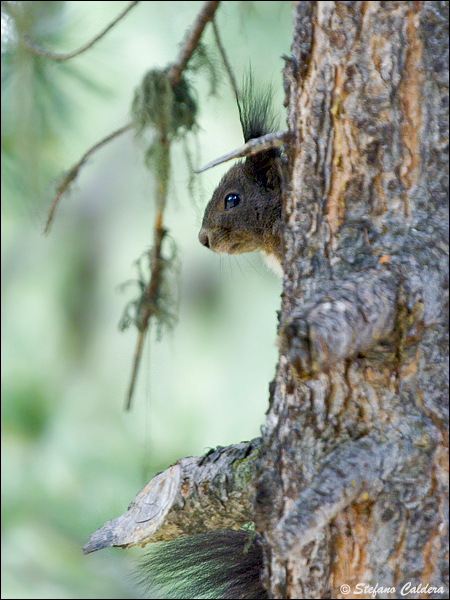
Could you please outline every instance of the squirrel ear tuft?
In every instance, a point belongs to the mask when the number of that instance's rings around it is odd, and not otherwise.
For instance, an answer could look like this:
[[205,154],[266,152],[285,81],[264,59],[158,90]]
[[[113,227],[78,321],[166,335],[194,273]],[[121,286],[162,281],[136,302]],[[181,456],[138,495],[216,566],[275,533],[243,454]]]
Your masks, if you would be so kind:
[[[260,86],[255,83],[250,69],[244,79],[241,95],[241,99],[238,103],[239,114],[245,142],[263,136],[276,130],[276,119],[273,109],[273,85]],[[280,177],[276,160],[280,155],[279,148],[272,148],[251,156],[245,160],[244,169],[247,176],[252,180],[268,189],[275,189],[281,187]]]
[[241,99],[238,103],[239,115],[244,137],[244,141],[247,142],[251,139],[260,137],[271,132],[276,131],[277,120],[273,108],[273,97],[274,91],[272,85],[260,86],[255,84],[251,70],[250,70],[244,79],[241,94]]
[[281,187],[281,183],[277,160],[279,153],[278,149],[273,148],[261,152],[255,155],[249,157],[245,160],[244,167],[245,172],[249,179],[261,185],[267,189],[276,189]]

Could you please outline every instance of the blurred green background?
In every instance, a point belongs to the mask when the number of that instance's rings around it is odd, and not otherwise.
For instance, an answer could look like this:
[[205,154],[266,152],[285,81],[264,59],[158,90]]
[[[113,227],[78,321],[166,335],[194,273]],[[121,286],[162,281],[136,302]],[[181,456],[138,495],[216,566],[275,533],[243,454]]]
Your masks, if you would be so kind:
[[[222,165],[198,177],[194,201],[188,193],[188,171],[182,147],[173,146],[171,192],[165,223],[178,246],[182,260],[179,321],[175,330],[157,342],[154,332],[147,341],[131,413],[123,410],[137,334],[134,328],[121,333],[117,327],[125,305],[136,294],[132,284],[120,292],[120,284],[138,276],[133,264],[152,243],[154,181],[143,165],[142,150],[129,133],[113,141],[86,163],[69,197],[63,199],[48,237],[41,235],[56,176],[73,165],[90,146],[129,121],[129,107],[135,88],[148,68],[163,67],[175,58],[179,45],[203,2],[141,2],[94,48],[63,64],[31,56],[17,41],[18,29],[25,28],[38,45],[59,52],[70,52],[88,41],[127,5],[123,2],[25,2],[24,19],[17,23],[2,11],[2,598],[141,598],[132,570],[142,550],[107,549],[84,557],[80,549],[95,529],[120,514],[151,477],[181,457],[204,453],[208,448],[258,437],[268,402],[268,382],[273,378],[276,361],[276,312],[280,303],[281,281],[269,271],[256,253],[222,258],[200,246],[197,237],[203,210],[220,177],[231,165]],[[290,2],[222,2],[216,17],[238,81],[251,62],[257,80],[274,82],[280,127],[284,127],[281,54],[288,54],[291,41]],[[190,141],[199,166],[243,144],[236,106],[208,26],[204,39],[221,76],[216,95],[211,95],[207,71],[191,75],[200,109],[200,131]]]

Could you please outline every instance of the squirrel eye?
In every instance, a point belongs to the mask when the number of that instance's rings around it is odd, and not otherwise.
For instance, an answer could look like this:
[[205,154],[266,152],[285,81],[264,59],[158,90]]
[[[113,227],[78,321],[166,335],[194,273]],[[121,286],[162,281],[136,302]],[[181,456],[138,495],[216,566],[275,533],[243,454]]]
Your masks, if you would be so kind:
[[228,210],[233,208],[237,206],[240,202],[240,195],[235,193],[229,193],[225,198],[225,210]]

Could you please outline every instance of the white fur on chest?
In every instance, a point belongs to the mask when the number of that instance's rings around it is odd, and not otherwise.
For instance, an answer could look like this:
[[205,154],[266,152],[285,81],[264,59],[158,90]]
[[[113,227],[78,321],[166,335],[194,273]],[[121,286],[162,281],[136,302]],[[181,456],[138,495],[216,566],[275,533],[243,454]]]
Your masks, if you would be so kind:
[[276,274],[281,277],[282,277],[284,273],[280,262],[275,256],[274,254],[268,253],[261,251],[261,253],[265,262],[270,269]]

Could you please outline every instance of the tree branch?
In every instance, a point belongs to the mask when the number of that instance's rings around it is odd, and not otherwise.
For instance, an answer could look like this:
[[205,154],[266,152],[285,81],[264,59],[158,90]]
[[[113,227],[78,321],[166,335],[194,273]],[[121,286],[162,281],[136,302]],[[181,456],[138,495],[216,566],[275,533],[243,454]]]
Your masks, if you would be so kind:
[[35,45],[31,40],[27,34],[23,38],[24,45],[34,54],[41,57],[50,59],[56,62],[63,62],[83,53],[90,48],[103,37],[133,8],[139,3],[137,1],[133,1],[107,26],[95,37],[76,51],[66,54],[60,54],[45,50]]
[[287,130],[282,132],[276,132],[267,134],[258,138],[250,139],[248,142],[238,149],[231,152],[230,153],[212,161],[200,169],[195,172],[198,174],[208,169],[228,161],[235,158],[250,156],[271,148],[279,147],[285,144],[288,138],[289,133]]
[[198,45],[204,28],[209,21],[213,20],[216,11],[220,3],[219,1],[208,1],[205,2],[196,19],[189,30],[183,43],[178,56],[171,65],[168,72],[168,79],[172,87],[175,87],[181,79],[182,72],[186,68],[187,64]]
[[81,168],[90,156],[103,146],[110,142],[115,138],[124,133],[132,128],[132,124],[130,123],[108,135],[85,152],[78,162],[69,170],[57,187],[57,191],[52,201],[47,218],[46,224],[43,233],[46,234],[49,230],[54,217],[54,214],[61,198],[67,192],[70,185],[77,177]]
[[[130,409],[142,353],[143,343],[150,324],[151,317],[157,315],[161,286],[164,276],[164,261],[161,249],[164,236],[166,231],[163,225],[163,215],[166,201],[167,189],[170,167],[170,140],[165,129],[165,124],[161,121],[156,127],[161,147],[161,163],[165,167],[161,169],[157,184],[156,211],[154,229],[154,242],[152,250],[149,256],[151,277],[143,292],[141,300],[142,308],[138,327],[139,333],[133,360],[132,372],[125,404],[125,410]],[[212,20],[220,2],[216,1],[206,1],[188,32],[177,57],[168,70],[167,77],[170,86],[174,88],[180,83],[183,71],[187,65],[200,40],[204,28],[208,22]],[[98,149],[119,135],[133,127],[132,122],[109,135],[89,149],[64,177],[59,185],[50,207],[44,232],[48,232],[54,217],[55,212],[61,198],[78,175],[81,168],[89,157]],[[57,60],[65,60],[79,54],[91,46],[119,21],[137,2],[133,2],[100,34],[88,44],[76,52],[69,55],[59,55],[47,52],[33,46],[29,40],[25,40],[29,48],[38,55]]]
[[[144,340],[149,326],[151,317],[156,314],[161,285],[164,275],[164,263],[161,251],[162,241],[166,231],[163,226],[163,216],[166,203],[167,190],[170,168],[170,146],[171,140],[168,136],[163,122],[157,127],[161,151],[160,161],[165,166],[159,170],[160,174],[157,184],[156,212],[154,230],[154,243],[150,260],[151,278],[143,294],[143,306],[144,312],[134,355],[132,370],[125,406],[125,410],[130,410],[140,362]],[[220,3],[215,1],[207,1],[203,6],[193,24],[189,30],[177,58],[168,69],[167,76],[168,83],[173,89],[180,83],[182,74],[198,44],[205,26],[212,19]]]
[[253,478],[260,447],[260,438],[224,448],[219,447],[200,456],[181,459],[174,465],[152,478],[130,505],[126,513],[115,519],[109,521],[94,533],[82,550],[86,554],[110,546],[120,546],[125,548],[136,545],[143,546],[150,542],[167,541],[185,535],[191,535],[214,529],[237,528],[252,521],[252,501],[253,487],[250,483]]
[[222,43],[217,25],[215,19],[213,19],[212,22],[213,29],[215,40],[219,50],[225,68],[228,74],[232,88],[234,92],[237,101],[239,104],[239,98],[240,96],[236,82],[233,71],[227,57],[225,49]]
[[[171,87],[175,86],[179,83],[183,71],[197,46],[204,28],[208,21],[212,19],[220,2],[205,2],[205,3],[188,33],[177,58],[171,66],[168,73],[168,77]],[[51,204],[43,233],[48,233],[57,207],[61,198],[78,175],[80,169],[93,153],[111,140],[132,128],[133,124],[129,123],[106,137],[88,150],[63,178],[62,182],[58,185],[57,192]],[[129,10],[135,6],[138,2],[132,2],[110,25],[88,44],[72,54],[64,55],[59,55],[42,50],[32,45],[30,41],[26,41],[27,46],[34,52],[41,56],[55,60],[65,60],[79,54],[91,46],[110,30]]]
[[150,279],[143,292],[141,301],[142,305],[142,314],[139,315],[139,333],[133,360],[132,372],[125,404],[125,411],[130,409],[141,357],[142,353],[143,345],[151,317],[157,315],[161,288],[164,275],[164,267],[162,255],[162,246],[163,240],[167,232],[162,226],[162,211],[158,210],[156,215],[154,227],[154,244],[149,257],[151,274]]

